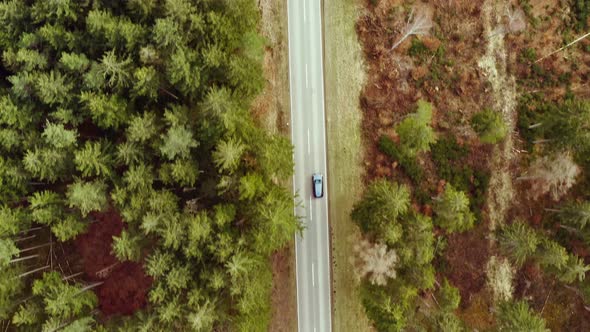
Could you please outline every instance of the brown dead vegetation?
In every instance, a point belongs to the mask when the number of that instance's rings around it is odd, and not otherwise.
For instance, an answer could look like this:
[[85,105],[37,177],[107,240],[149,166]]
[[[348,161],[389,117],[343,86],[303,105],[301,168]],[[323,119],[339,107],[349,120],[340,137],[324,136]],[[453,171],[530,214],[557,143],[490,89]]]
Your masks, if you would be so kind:
[[[492,177],[484,211],[477,227],[468,232],[450,236],[440,271],[460,290],[462,300],[459,315],[471,328],[484,329],[493,327],[493,305],[485,288],[485,266],[490,256],[498,254],[494,244],[494,227],[521,217],[536,228],[540,228],[548,217],[544,209],[555,205],[548,196],[532,200],[527,193],[531,186],[515,180],[530,162],[530,155],[525,153],[516,126],[518,96],[524,93],[542,92],[547,100],[558,101],[569,91],[580,97],[589,97],[590,53],[581,50],[590,44],[589,38],[534,65],[534,61],[579,36],[565,28],[570,24],[570,16],[563,1],[555,0],[523,1],[495,1],[435,0],[419,2],[419,6],[427,6],[432,12],[434,22],[429,35],[410,36],[391,52],[391,47],[404,32],[410,9],[416,2],[397,0],[365,1],[366,10],[357,22],[356,27],[367,63],[367,80],[361,96],[361,106],[363,113],[363,137],[366,145],[365,166],[365,182],[381,177],[388,177],[400,182],[412,184],[415,190],[423,190],[433,197],[442,184],[429,154],[418,155],[418,161],[425,174],[423,183],[412,183],[397,164],[379,151],[377,141],[382,134],[388,136],[394,141],[398,141],[394,128],[413,108],[418,99],[428,100],[434,107],[433,125],[439,137],[454,135],[459,143],[467,145],[470,152],[465,162],[474,169],[492,171]],[[531,299],[534,308],[542,313],[552,330],[589,330],[590,313],[585,310],[579,296],[555,285],[551,277],[545,275],[534,265],[525,265],[516,275],[514,297]],[[503,143],[496,146],[482,145],[468,123],[471,116],[485,108],[501,112],[511,131],[510,137]],[[568,249],[588,260],[588,248],[572,243]],[[423,47],[424,57],[409,55],[417,39]],[[430,207],[424,206],[421,210],[428,211]],[[527,9],[521,4],[531,4]]]

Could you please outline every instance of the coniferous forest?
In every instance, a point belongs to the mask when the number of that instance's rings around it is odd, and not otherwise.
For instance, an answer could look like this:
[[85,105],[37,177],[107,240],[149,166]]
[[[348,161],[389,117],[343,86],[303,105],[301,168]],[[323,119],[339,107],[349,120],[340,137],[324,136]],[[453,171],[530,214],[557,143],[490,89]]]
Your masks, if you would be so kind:
[[9,0],[0,2],[0,47],[2,51],[0,90],[0,317],[2,330],[27,331],[209,331],[215,329],[243,331],[265,331],[270,317],[271,276],[268,255],[288,242],[300,226],[293,212],[293,195],[279,183],[292,175],[292,149],[289,140],[268,133],[258,126],[249,111],[250,104],[264,86],[262,60],[265,41],[258,33],[259,13],[254,0],[140,0],[118,1],[96,0]]

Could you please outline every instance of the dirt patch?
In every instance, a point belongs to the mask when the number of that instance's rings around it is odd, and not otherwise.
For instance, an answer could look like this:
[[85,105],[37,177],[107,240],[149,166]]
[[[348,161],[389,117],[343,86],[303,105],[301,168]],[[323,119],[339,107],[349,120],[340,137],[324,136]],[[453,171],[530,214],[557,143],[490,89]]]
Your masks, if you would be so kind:
[[487,225],[482,224],[471,231],[459,234],[454,234],[448,237],[448,248],[445,253],[445,259],[448,271],[446,274],[451,283],[460,290],[461,297],[461,308],[465,309],[470,306],[474,295],[480,292],[484,287],[486,282],[485,265],[490,254],[488,243],[486,239]]
[[[259,8],[262,16],[259,31],[267,39],[267,46],[264,53],[263,67],[266,84],[262,93],[257,97],[252,106],[251,110],[258,123],[271,133],[289,135],[290,109],[288,61],[287,12],[287,2],[274,0],[259,0]],[[271,257],[273,275],[272,306],[272,316],[268,331],[283,331],[288,332],[297,330],[297,309],[294,242],[288,247],[275,253]],[[284,179],[282,183],[287,188],[291,188],[290,179]]]
[[262,93],[257,97],[252,106],[252,111],[255,117],[262,126],[272,133],[281,133],[286,135],[290,133],[289,127],[290,117],[289,80],[288,66],[287,1],[267,0],[259,0],[259,6],[261,13],[261,24],[259,28],[261,34],[266,38],[267,44],[264,54],[263,67],[266,84]]
[[124,227],[124,224],[119,214],[113,210],[103,213],[92,213],[91,217],[94,221],[89,227],[87,232],[77,237],[75,241],[77,249],[84,261],[84,271],[88,279],[94,281],[103,279],[100,272],[106,268],[120,263],[117,259],[111,252],[112,237],[120,234]]
[[[296,286],[294,278],[292,276],[296,274],[295,267],[295,263],[293,260],[294,255],[292,246],[284,249],[275,253],[271,257],[271,264],[273,272],[272,304],[272,317],[276,317],[270,322],[269,331],[283,332],[287,332],[296,330],[297,323],[296,306],[293,300],[296,296]],[[295,315],[287,315],[284,313],[292,313],[295,312]]]
[[141,265],[137,263],[128,262],[122,263],[111,253],[112,237],[119,235],[125,226],[119,214],[113,210],[102,213],[94,213],[90,215],[94,221],[89,227],[87,232],[77,237],[75,241],[76,250],[80,254],[86,281],[103,281],[102,285],[94,289],[99,299],[99,308],[104,316],[118,315],[130,315],[147,304],[147,293],[153,281],[145,274]]
[[99,307],[102,313],[107,316],[118,314],[123,315],[130,315],[147,305],[147,295],[152,283],[152,279],[145,275],[143,268],[140,264],[131,262],[126,262],[115,267],[98,291]]

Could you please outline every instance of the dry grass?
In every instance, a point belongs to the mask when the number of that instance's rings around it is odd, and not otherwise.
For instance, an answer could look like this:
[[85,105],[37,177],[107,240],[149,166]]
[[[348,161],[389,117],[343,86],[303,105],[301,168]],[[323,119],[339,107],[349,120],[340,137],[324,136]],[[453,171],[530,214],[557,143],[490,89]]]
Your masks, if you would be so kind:
[[354,27],[360,8],[360,0],[324,0],[325,72],[328,156],[330,203],[329,207],[332,241],[333,314],[333,331],[372,331],[370,324],[364,313],[358,290],[358,285],[351,270],[349,259],[353,254],[353,244],[349,239],[360,233],[349,217],[350,210],[362,192],[363,152],[361,137],[361,122],[362,116],[359,105],[359,97],[364,78],[364,70],[361,50]]
[[[262,16],[260,30],[267,40],[267,45],[264,58],[264,72],[267,83],[263,92],[254,102],[252,110],[259,123],[271,133],[278,133],[288,136],[289,132],[288,126],[290,113],[288,59],[287,10],[287,2],[282,0],[260,0],[259,4]],[[273,273],[272,308],[272,317],[269,327],[269,331],[276,332],[292,332],[297,331],[297,314],[294,241],[286,248],[274,254],[271,258]],[[289,191],[292,186],[290,179],[285,179],[284,184]]]
[[[504,42],[504,36],[495,32],[501,23],[503,13],[508,12],[509,2],[499,2],[487,0],[482,7],[482,19],[484,23],[484,33],[488,37],[485,54],[478,64],[486,75],[491,87],[493,98],[493,109],[501,113],[510,133],[515,133],[516,117],[516,100],[517,96],[515,78],[507,73],[507,54]],[[491,175],[487,201],[491,232],[498,226],[503,224],[506,213],[511,204],[514,197],[514,192],[509,167],[514,156],[512,135],[507,135],[504,142],[495,147],[491,161]]]

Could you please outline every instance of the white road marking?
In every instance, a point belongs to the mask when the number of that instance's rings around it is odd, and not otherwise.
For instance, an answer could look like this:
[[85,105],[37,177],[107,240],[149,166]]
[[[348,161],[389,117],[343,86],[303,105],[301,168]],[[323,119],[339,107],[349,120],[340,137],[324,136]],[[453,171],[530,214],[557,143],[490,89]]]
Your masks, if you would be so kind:
[[309,86],[308,73],[308,66],[306,63],[305,68],[305,76],[306,88],[310,87]]
[[312,198],[310,195],[309,202],[309,209],[310,211],[309,216],[311,222],[313,220],[312,205]]
[[307,129],[307,154],[310,155],[311,153],[311,144],[309,138],[309,129]]
[[313,262],[311,265],[312,269],[312,286],[316,287],[315,286],[315,270]]
[[305,23],[307,19],[306,18],[306,11],[307,13],[306,6],[306,0],[303,0],[303,4],[304,8],[303,13],[304,21]]

